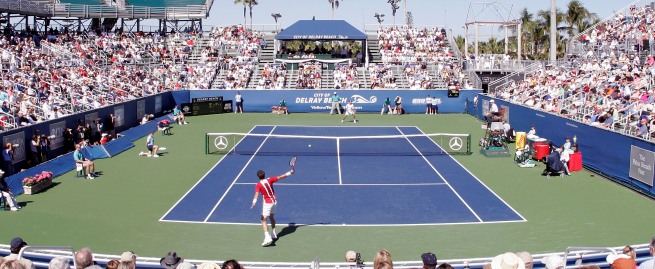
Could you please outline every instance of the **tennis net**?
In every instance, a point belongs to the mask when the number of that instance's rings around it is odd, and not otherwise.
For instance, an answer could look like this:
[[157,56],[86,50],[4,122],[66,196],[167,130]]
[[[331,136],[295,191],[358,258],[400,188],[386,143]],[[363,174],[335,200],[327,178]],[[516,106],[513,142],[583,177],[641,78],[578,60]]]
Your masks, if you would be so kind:
[[459,154],[471,154],[471,134],[449,134],[445,133],[429,134],[355,136],[318,136],[244,133],[206,133],[205,150],[206,154],[223,154],[287,156],[421,156]]

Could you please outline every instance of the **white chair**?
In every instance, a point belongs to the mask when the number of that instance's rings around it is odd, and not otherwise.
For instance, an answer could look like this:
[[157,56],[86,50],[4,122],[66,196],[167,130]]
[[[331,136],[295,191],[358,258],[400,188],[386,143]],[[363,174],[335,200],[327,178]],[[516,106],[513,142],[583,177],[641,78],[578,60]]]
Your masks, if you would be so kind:
[[77,178],[81,177],[85,177],[85,171],[84,167],[82,163],[76,163],[76,176]]

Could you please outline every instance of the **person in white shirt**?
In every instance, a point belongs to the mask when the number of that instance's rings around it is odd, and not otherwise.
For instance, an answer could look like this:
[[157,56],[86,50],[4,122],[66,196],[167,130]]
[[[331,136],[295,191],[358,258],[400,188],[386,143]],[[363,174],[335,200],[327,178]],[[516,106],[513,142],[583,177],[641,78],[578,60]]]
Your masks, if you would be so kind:
[[345,114],[341,121],[341,122],[345,122],[344,121],[348,115],[352,115],[353,119],[354,124],[355,123],[357,122],[355,114],[356,114],[355,106],[353,105],[352,101],[349,101],[347,105],[345,107]]

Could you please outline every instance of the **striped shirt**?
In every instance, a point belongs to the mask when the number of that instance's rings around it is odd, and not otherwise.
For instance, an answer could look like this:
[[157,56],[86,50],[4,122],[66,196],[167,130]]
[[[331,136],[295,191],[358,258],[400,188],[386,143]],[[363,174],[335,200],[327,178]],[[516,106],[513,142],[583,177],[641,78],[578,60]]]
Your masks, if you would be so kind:
[[256,184],[256,189],[255,191],[262,194],[265,203],[275,203],[277,202],[274,189],[272,185],[280,179],[276,176],[273,177],[260,180],[258,184]]

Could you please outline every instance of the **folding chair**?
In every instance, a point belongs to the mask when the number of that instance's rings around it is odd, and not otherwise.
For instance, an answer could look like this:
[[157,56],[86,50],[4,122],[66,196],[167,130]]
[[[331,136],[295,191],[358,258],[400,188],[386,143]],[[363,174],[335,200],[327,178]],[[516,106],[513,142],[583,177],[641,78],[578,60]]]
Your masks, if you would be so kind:
[[85,171],[83,164],[79,163],[76,163],[76,178],[84,177],[86,176]]

